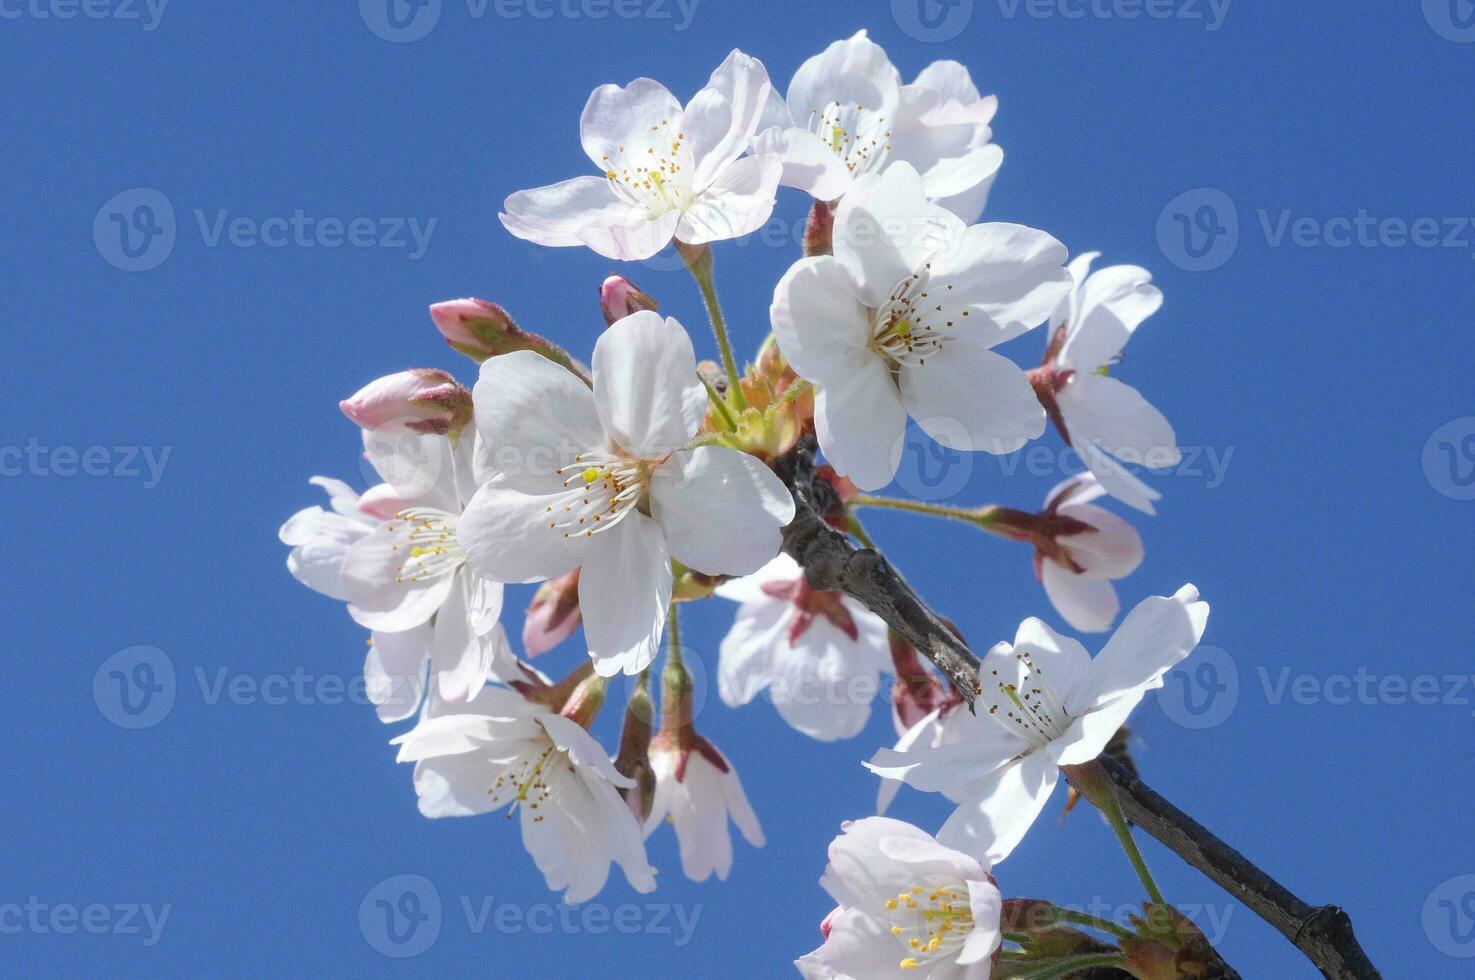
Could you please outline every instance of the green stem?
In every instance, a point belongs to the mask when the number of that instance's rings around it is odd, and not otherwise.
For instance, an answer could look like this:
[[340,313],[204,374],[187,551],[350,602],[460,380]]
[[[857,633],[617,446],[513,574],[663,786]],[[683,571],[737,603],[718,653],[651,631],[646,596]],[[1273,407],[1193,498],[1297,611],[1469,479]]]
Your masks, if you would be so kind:
[[1135,933],[1110,921],[1089,915],[1057,907],[1056,911],[1059,920],[1092,929],[1109,934],[1121,940],[1128,940],[1138,938]]
[[741,413],[747,406],[740,384],[741,379],[728,334],[723,313],[717,295],[713,279],[713,267],[710,248],[705,246],[694,248],[687,246],[680,250],[687,265],[701,292],[729,383],[729,396],[734,407]]
[[862,494],[856,496],[849,501],[850,507],[866,507],[898,510],[969,523],[990,532],[998,522],[999,507],[994,506],[966,509],[909,500]]
[[668,669],[674,668],[684,672],[684,666],[681,649],[681,635],[678,604],[672,601],[669,608],[667,622],[668,656]]
[[729,432],[735,432],[737,428],[737,422],[725,402],[705,378],[698,374],[698,378],[702,384],[712,405],[714,405]]
[[1120,967],[1125,963],[1122,953],[1107,953],[1070,958],[1051,965],[1041,971],[1028,974],[1023,980],[1052,980],[1076,972],[1099,967]]
[[1100,807],[1118,838],[1129,860],[1142,882],[1154,904],[1165,906],[1166,902],[1133,838],[1130,827],[1113,792],[1107,805]]

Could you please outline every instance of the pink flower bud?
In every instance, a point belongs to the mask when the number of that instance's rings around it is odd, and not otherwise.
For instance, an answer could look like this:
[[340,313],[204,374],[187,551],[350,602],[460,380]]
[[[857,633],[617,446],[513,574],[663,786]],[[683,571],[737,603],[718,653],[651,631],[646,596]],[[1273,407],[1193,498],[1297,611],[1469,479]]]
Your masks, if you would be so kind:
[[600,302],[607,324],[612,325],[620,319],[640,311],[658,311],[658,302],[652,297],[639,289],[625,277],[613,274],[605,280],[600,289]]
[[460,430],[472,417],[472,396],[470,391],[459,385],[449,373],[436,369],[414,369],[376,379],[339,405],[348,418],[364,429],[377,432],[411,432],[423,434],[447,434]]
[[526,613],[523,634],[523,644],[528,658],[535,658],[556,646],[571,635],[581,623],[578,595],[579,571],[549,581],[540,586]]
[[476,298],[467,298],[436,303],[429,308],[432,320],[451,346],[461,352],[480,360],[497,353],[493,343],[493,336],[506,332],[513,322],[506,312],[496,304]]

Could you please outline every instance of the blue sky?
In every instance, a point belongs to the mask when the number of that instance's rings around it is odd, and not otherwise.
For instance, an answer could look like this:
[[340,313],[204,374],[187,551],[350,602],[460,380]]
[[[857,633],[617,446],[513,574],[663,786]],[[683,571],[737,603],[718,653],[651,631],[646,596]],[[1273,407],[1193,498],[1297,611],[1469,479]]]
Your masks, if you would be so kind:
[[[876,786],[858,761],[894,736],[884,711],[856,741],[818,746],[791,732],[764,703],[734,713],[712,699],[697,723],[737,764],[770,837],[762,851],[741,845],[731,881],[694,885],[681,879],[669,831],[651,839],[661,888],[646,898],[616,879],[599,898],[612,919],[540,919],[552,899],[504,818],[425,822],[374,712],[341,693],[362,664],[363,637],[338,607],[290,580],[275,529],[317,494],[305,481],[319,472],[363,485],[354,431],[335,403],[377,375],[416,365],[472,374],[424,315],[429,302],[480,294],[586,356],[602,326],[594,291],[614,265],[585,250],[539,250],[504,233],[495,216],[507,193],[586,172],[576,117],[593,86],[650,74],[688,98],[733,46],[761,57],[779,82],[830,41],[867,26],[909,78],[934,58],[958,58],[1001,103],[994,136],[1008,154],[986,217],[1034,224],[1080,250],[1153,268],[1168,302],[1140,331],[1120,371],[1172,419],[1190,460],[1154,480],[1165,496],[1158,517],[1137,519],[1149,557],[1122,588],[1127,603],[1194,581],[1213,605],[1202,672],[1184,675],[1136,714],[1137,760],[1149,782],[1311,901],[1343,903],[1387,976],[1459,976],[1475,953],[1475,847],[1469,834],[1475,703],[1470,673],[1475,333],[1474,11],[1466,0],[1231,5],[1183,0],[1137,3],[983,0],[955,5],[929,30],[911,0],[807,4],[727,0],[469,4],[455,0],[397,34],[376,2],[290,5],[0,0],[0,52],[10,83],[0,106],[0,317],[3,327],[0,509],[8,516],[3,615],[13,708],[5,713],[0,965],[8,975],[213,974],[772,976],[813,945],[828,902],[816,882],[839,821],[869,814]],[[983,650],[1035,613],[1061,626],[1030,575],[1026,550],[937,523],[873,517],[872,532],[923,592]],[[1122,909],[1141,891],[1102,822],[1084,811],[1059,824],[1059,797],[999,875],[1006,893]],[[1315,975],[1287,942],[1151,842],[1144,848],[1170,900],[1190,908],[1245,977]],[[430,881],[443,907],[435,940],[414,960],[381,956],[359,925],[381,882],[406,873]],[[772,286],[796,252],[756,240],[719,248],[716,272],[740,346],[751,352],[764,336]],[[1036,465],[976,457],[951,474],[958,502],[1033,506],[1060,477],[1054,438]],[[102,712],[115,655],[141,645],[176,684],[171,709],[151,727],[127,730]],[[621,268],[710,346],[691,282],[657,262]],[[732,608],[715,601],[689,613],[687,639],[710,664]],[[943,800],[904,793],[898,813],[934,829],[947,813]],[[793,225],[806,201],[784,190],[775,217]],[[1036,332],[1008,350],[1033,364],[1044,339]],[[545,661],[561,672],[582,654],[573,642]],[[127,251],[111,215],[132,223]]]

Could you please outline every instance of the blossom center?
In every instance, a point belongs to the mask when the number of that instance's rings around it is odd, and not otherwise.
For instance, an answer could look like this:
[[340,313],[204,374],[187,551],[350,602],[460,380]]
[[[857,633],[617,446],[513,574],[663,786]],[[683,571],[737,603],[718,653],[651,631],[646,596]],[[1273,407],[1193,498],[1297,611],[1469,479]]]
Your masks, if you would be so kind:
[[608,452],[588,451],[575,456],[573,462],[556,470],[564,488],[544,510],[547,527],[567,538],[577,535],[591,537],[614,526],[639,504],[649,490],[650,464]]
[[960,883],[941,885],[915,885],[885,902],[892,924],[890,930],[908,952],[899,964],[902,970],[918,969],[927,962],[947,957],[960,950],[974,924],[968,892]]
[[[1066,734],[1072,719],[1043,670],[1027,651],[1016,650],[1014,656],[1024,670],[1018,683],[998,679],[994,690],[990,690],[986,681],[980,699],[985,704],[989,715],[1022,736],[1037,748]],[[998,673],[996,668],[993,673],[997,679]]]
[[946,295],[954,289],[954,285],[932,283],[929,262],[920,270],[908,276],[894,288],[886,301],[873,314],[870,347],[896,367],[924,365],[927,359],[940,351],[959,319],[969,316],[967,307],[949,306]]
[[400,537],[402,542],[393,546],[395,551],[405,553],[404,560],[396,571],[395,581],[399,584],[414,583],[454,573],[466,562],[466,554],[460,545],[456,534],[458,521],[454,515],[430,508],[413,508],[398,513],[391,524],[388,529],[389,533]]
[[691,202],[693,195],[690,185],[691,151],[684,133],[667,118],[650,127],[638,146],[621,145],[612,153],[604,154],[601,159],[608,180],[616,195],[627,204],[644,211],[648,218],[654,219],[672,210],[684,210]]
[[881,168],[889,156],[891,132],[886,117],[863,106],[842,103],[837,100],[811,111],[808,123],[809,131],[818,136],[845,165],[852,175],[857,177]]
[[536,812],[552,793],[549,780],[556,769],[570,765],[567,760],[554,744],[545,739],[520,755],[498,775],[488,792],[495,808],[511,803],[508,813],[509,820],[520,804],[526,804],[534,813],[533,822],[541,822],[545,816]]

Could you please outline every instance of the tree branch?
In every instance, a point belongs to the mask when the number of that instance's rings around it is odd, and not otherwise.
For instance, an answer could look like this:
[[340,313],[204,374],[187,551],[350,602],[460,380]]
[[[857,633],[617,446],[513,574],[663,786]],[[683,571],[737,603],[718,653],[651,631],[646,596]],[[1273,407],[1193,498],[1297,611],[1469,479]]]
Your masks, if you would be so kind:
[[1346,912],[1337,906],[1314,907],[1304,902],[1238,852],[1158,794],[1113,758],[1102,756],[1099,760],[1118,788],[1120,801],[1128,818],[1242,902],[1296,945],[1329,980],[1381,980],[1381,976],[1359,945]]
[[[796,518],[784,531],[784,550],[805,569],[806,578],[815,589],[842,592],[859,601],[907,639],[943,673],[971,707],[979,692],[978,657],[921,599],[878,551],[858,548],[825,518],[844,511],[827,481],[815,479],[812,441],[805,440],[774,465],[796,500]],[[1335,906],[1314,907],[1305,903],[1187,815],[1169,803],[1114,759],[1100,758],[1118,789],[1127,817],[1235,897],[1288,938],[1330,980],[1381,980],[1381,975],[1361,950],[1346,912]]]
[[814,478],[813,447],[805,442],[775,464],[775,468],[788,485],[796,501],[796,518],[784,531],[784,550],[804,568],[809,585],[818,590],[844,592],[872,610],[928,658],[972,705],[979,690],[978,659],[965,643],[924,603],[882,555],[873,549],[858,549],[845,534],[832,527],[824,518],[839,506],[828,483]]

